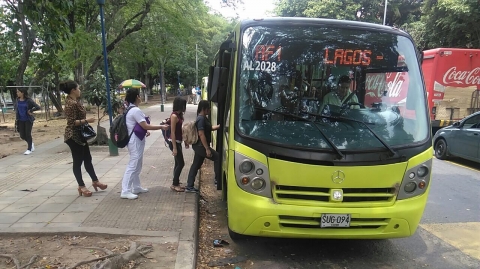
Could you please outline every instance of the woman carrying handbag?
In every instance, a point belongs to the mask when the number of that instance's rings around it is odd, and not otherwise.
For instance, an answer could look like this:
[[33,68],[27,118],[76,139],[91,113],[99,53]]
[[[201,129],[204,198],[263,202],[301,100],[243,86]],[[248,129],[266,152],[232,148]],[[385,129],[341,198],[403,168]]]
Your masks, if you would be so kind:
[[92,162],[92,158],[86,138],[82,135],[81,126],[90,123],[94,123],[96,119],[92,118],[86,119],[86,111],[80,100],[81,91],[77,82],[70,80],[59,83],[60,89],[68,95],[65,101],[65,114],[67,121],[64,138],[66,144],[70,147],[73,160],[73,172],[78,184],[78,192],[80,196],[91,197],[93,193],[87,189],[82,177],[81,165],[83,163],[86,170],[92,180],[92,185],[96,192],[99,188],[104,191],[108,185],[100,183],[96,175]]

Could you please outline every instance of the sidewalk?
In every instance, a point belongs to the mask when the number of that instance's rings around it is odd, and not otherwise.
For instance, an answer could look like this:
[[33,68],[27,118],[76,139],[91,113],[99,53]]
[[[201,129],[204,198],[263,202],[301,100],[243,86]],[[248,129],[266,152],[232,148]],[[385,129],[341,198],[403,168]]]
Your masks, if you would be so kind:
[[[12,155],[0,160],[0,233],[48,233],[73,232],[162,237],[162,241],[178,243],[175,265],[170,268],[195,268],[196,256],[196,240],[198,225],[198,195],[189,193],[177,193],[170,190],[174,161],[170,151],[165,145],[161,131],[153,131],[147,139],[141,176],[142,185],[149,189],[149,193],[141,194],[137,200],[120,199],[121,182],[129,157],[127,149],[119,149],[119,156],[110,157],[108,147],[90,146],[96,173],[102,183],[109,184],[105,191],[94,192],[88,174],[84,171],[84,181],[93,193],[92,197],[78,197],[77,185],[72,172],[72,158],[69,148],[63,141],[63,137],[37,146],[32,156]],[[160,105],[155,105],[143,110],[151,119],[153,124],[158,124],[171,113],[172,103],[165,105],[165,112],[160,112]],[[185,164],[180,181],[185,183],[188,172],[193,159],[193,150],[184,150]],[[187,104],[186,120],[195,120],[197,106]],[[108,128],[108,121],[101,125]]]

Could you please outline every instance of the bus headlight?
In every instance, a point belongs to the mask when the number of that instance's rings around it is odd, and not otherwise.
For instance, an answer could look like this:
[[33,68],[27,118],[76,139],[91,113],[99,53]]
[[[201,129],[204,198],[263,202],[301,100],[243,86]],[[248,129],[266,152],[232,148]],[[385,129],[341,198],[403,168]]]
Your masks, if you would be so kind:
[[244,191],[249,193],[266,197],[271,198],[272,194],[268,168],[265,164],[250,157],[241,154],[235,151],[235,176],[238,187]]
[[255,166],[250,160],[243,160],[245,161],[241,162],[239,169],[243,174],[250,174],[251,171],[254,170]]
[[404,191],[408,193],[410,193],[414,191],[415,191],[415,190],[417,186],[415,182],[411,182],[407,183],[404,187]]
[[417,171],[417,175],[420,177],[426,177],[424,176],[428,175],[429,170],[428,167],[424,166],[420,166],[422,167],[419,167]]
[[406,171],[400,188],[397,196],[397,200],[408,199],[425,193],[430,182],[431,177],[431,173],[430,173],[432,165],[432,161],[431,159],[421,164],[411,168]]
[[257,191],[262,190],[265,186],[265,180],[262,178],[257,177],[252,180],[251,185],[252,189],[253,189]]

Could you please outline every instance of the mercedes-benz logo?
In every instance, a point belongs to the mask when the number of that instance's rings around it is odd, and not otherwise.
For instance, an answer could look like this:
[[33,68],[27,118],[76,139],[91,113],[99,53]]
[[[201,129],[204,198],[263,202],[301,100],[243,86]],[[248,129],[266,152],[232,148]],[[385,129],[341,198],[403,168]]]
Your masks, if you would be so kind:
[[345,175],[343,171],[339,170],[335,171],[332,175],[332,180],[333,182],[338,184],[342,183],[345,179]]

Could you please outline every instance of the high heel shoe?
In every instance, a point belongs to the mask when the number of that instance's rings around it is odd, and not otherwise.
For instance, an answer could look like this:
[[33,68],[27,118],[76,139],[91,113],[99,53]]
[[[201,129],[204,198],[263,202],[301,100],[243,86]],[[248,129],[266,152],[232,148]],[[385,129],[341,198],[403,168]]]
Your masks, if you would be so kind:
[[108,187],[108,185],[100,183],[99,181],[94,181],[93,180],[92,185],[96,192],[97,191],[99,190],[96,188],[101,188],[99,189],[104,190]]
[[79,196],[89,197],[92,196],[92,192],[91,192],[85,187],[78,187],[78,190]]

